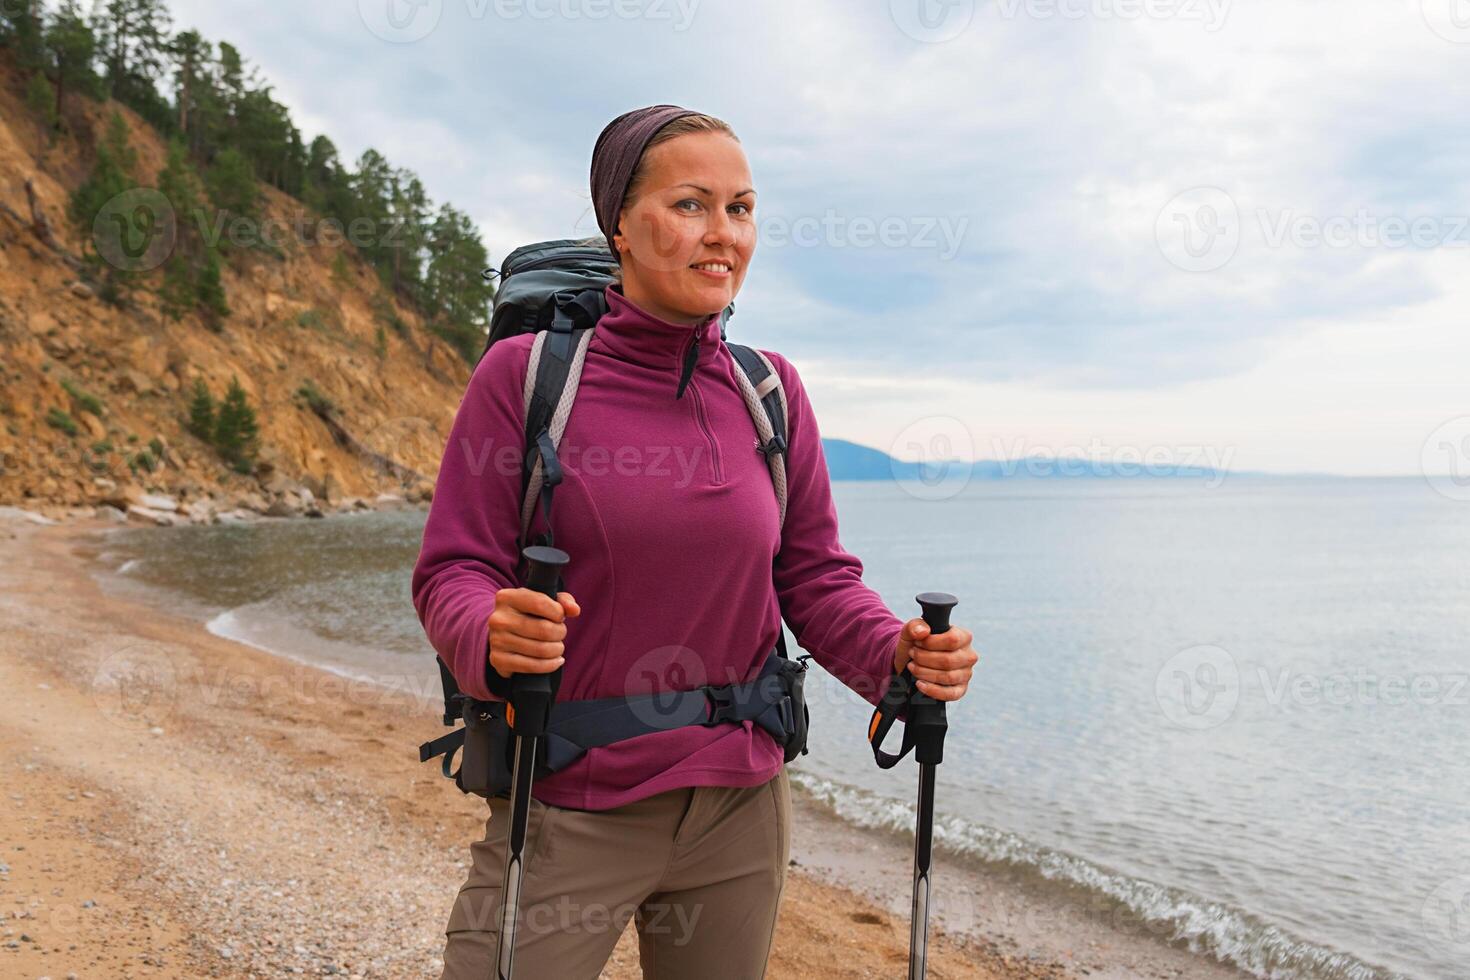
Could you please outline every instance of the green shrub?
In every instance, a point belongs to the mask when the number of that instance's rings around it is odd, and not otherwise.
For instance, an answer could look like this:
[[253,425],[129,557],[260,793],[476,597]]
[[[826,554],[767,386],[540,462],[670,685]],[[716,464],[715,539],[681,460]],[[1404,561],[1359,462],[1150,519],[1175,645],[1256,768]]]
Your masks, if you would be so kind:
[[296,394],[304,400],[311,409],[319,414],[328,414],[336,410],[334,403],[317,389],[312,381],[308,380],[298,388]]
[[345,253],[339,249],[334,256],[331,267],[332,278],[338,285],[347,286],[352,285],[353,277]]
[[217,413],[214,434],[214,444],[223,457],[239,472],[248,473],[253,464],[257,448],[258,426],[255,413],[248,403],[247,397],[237,378],[232,377],[231,383]]
[[[256,416],[237,377],[233,377],[224,399],[217,404],[203,379],[196,379],[193,386],[186,427],[192,434],[213,446],[233,469],[243,474],[252,473],[257,449],[258,427]],[[161,457],[164,450],[161,440],[155,439],[149,445],[154,454]]]
[[81,389],[68,379],[62,379],[61,386],[77,404],[80,409],[100,418],[104,413],[103,403],[95,396]]
[[45,420],[48,425],[63,432],[70,437],[75,437],[79,431],[75,422],[69,414],[55,407],[48,410]]
[[302,311],[296,318],[297,325],[306,328],[318,330],[326,330],[326,323],[323,314],[314,308]]
[[214,433],[216,406],[213,397],[202,379],[196,379],[191,397],[186,428],[190,433],[206,442],[212,442]]

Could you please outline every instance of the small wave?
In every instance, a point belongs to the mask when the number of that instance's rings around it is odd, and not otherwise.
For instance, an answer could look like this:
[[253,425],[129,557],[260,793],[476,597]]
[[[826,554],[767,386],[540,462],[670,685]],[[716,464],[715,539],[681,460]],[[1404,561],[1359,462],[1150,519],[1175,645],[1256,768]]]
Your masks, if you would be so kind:
[[[1208,901],[1185,891],[1121,874],[1067,853],[1030,842],[1016,834],[987,827],[952,816],[936,815],[934,831],[935,848],[961,857],[998,865],[1116,902],[1142,921],[1151,934],[1265,980],[1408,980],[1403,976],[1369,964],[1351,955],[1303,940],[1249,913],[1221,903]],[[912,838],[913,805],[824,779],[798,769],[789,769],[793,782],[838,817],[854,826]]]
[[128,574],[138,567],[142,565],[142,559],[134,558],[126,561],[118,568],[116,573],[120,575],[124,575]]
[[[289,661],[325,671],[353,682],[369,684],[387,690],[410,694],[430,704],[441,696],[437,675],[420,672],[367,672],[347,666],[352,659],[360,659],[364,652],[356,647],[333,643],[308,631],[294,627],[264,611],[257,617],[250,605],[220,612],[205,623],[205,629],[213,635],[239,643]],[[319,651],[319,655],[305,654],[306,650]]]

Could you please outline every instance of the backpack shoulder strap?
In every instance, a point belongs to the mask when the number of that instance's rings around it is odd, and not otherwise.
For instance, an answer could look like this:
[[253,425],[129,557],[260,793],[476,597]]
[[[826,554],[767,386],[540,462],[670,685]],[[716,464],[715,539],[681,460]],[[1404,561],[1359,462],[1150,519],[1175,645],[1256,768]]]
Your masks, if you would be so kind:
[[537,499],[541,500],[547,529],[539,543],[549,545],[553,543],[550,529],[552,492],[561,481],[562,471],[556,453],[571,412],[594,327],[570,327],[565,331],[553,328],[538,333],[531,347],[523,390],[525,452],[522,472],[521,547],[526,545]]
[[760,351],[745,345],[726,343],[740,369],[736,378],[757,431],[756,449],[766,458],[771,474],[779,507],[780,523],[784,526],[788,497],[784,457],[787,447],[787,404],[780,378],[770,360]]

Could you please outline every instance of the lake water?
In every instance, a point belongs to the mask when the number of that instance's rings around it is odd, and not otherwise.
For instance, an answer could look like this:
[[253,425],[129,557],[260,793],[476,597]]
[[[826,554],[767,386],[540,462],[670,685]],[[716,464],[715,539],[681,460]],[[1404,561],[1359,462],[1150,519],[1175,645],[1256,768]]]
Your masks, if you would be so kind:
[[[1229,479],[1221,487],[1192,480],[978,482],[948,500],[925,500],[890,482],[835,484],[844,546],[864,559],[866,581],[904,618],[919,614],[913,595],[933,589],[958,595],[953,621],[973,630],[982,659],[971,693],[951,711],[938,795],[940,854],[1131,911],[1152,933],[1264,977],[1346,978],[1470,976],[1470,505],[1439,496],[1421,480]],[[421,538],[422,513],[400,512],[252,525],[116,531],[108,537],[107,560],[129,580],[173,590],[225,636],[437,696],[434,661],[411,607],[407,580]],[[915,769],[877,770],[864,737],[869,708],[817,670],[808,683],[813,719],[811,753],[794,764],[798,781],[852,822],[902,833],[911,825]]]

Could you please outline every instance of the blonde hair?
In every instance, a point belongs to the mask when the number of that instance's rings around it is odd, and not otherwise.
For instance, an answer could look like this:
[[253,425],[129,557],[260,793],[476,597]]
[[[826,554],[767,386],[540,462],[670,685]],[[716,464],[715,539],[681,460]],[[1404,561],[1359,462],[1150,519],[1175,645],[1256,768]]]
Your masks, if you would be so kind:
[[[660,129],[650,138],[638,160],[629,181],[619,212],[624,213],[637,197],[646,178],[645,163],[649,149],[682,136],[701,133],[722,133],[739,142],[738,137],[731,126],[723,120],[707,114],[693,114],[677,118]],[[621,285],[622,279],[621,268],[622,254],[611,240],[606,242],[618,265],[618,270],[613,280]]]

